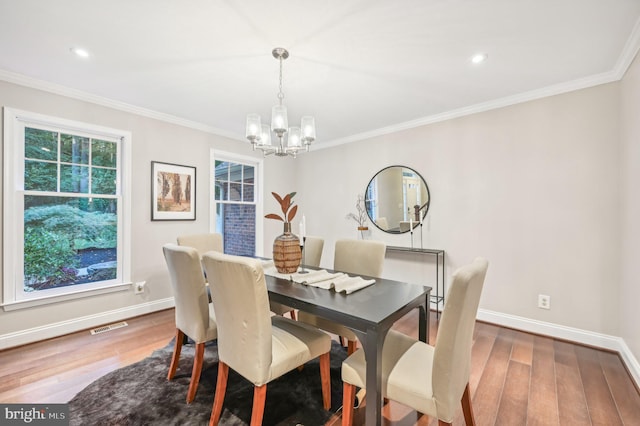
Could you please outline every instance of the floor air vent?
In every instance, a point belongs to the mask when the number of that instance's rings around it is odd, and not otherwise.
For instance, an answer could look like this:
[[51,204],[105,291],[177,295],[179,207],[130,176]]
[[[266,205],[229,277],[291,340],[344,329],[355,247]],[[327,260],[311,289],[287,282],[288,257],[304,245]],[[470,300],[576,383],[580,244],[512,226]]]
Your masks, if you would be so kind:
[[91,334],[93,335],[102,333],[128,326],[127,322],[122,321],[124,322],[120,322],[103,326],[90,330]]

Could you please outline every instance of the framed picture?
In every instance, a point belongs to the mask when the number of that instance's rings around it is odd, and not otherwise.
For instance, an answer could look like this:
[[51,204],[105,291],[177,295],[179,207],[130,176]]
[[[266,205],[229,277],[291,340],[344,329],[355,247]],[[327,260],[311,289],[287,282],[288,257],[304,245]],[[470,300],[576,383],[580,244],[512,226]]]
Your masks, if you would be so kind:
[[151,221],[168,220],[196,220],[196,168],[188,166],[152,161],[151,164],[151,175],[152,198]]

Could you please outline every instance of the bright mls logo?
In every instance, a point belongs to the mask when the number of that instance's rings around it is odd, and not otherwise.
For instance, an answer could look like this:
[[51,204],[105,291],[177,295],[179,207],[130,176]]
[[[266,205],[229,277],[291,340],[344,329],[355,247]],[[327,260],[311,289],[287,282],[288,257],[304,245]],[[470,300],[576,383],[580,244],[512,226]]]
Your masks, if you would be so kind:
[[25,425],[23,424],[48,426],[69,425],[69,411],[68,404],[0,404],[0,424],[5,425]]

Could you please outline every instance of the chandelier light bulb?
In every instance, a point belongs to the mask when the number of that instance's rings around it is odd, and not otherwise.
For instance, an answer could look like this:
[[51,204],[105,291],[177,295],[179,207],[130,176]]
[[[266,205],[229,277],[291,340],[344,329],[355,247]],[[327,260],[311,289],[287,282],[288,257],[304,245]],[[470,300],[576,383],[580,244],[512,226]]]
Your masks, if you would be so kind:
[[260,137],[261,127],[262,129],[261,122],[261,117],[257,114],[248,114],[246,124],[246,138],[253,142]]
[[288,125],[287,112],[287,108],[283,105],[275,105],[272,109],[272,115],[271,128],[280,138],[287,130]]
[[314,141],[316,137],[315,126],[315,119],[311,116],[303,116],[301,120],[302,140],[307,145]]
[[298,127],[293,127],[289,129],[288,136],[288,142],[287,146],[290,147],[294,147],[298,148],[301,147],[301,129]]
[[265,146],[271,146],[271,130],[269,125],[267,124],[262,124],[262,128],[260,138],[260,145]]

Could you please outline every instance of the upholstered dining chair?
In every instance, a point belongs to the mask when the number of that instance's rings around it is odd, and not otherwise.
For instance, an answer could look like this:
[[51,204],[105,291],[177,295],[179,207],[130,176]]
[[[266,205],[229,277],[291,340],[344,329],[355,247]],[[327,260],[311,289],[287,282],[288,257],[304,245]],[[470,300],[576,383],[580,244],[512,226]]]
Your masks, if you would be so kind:
[[305,266],[319,267],[321,261],[322,253],[324,245],[324,239],[320,237],[314,236],[306,236],[304,246],[304,262]]
[[232,369],[254,384],[254,392],[251,425],[261,425],[266,397],[267,384],[304,363],[319,356],[324,409],[328,410],[331,404],[330,381],[330,358],[331,340],[327,334],[308,325],[279,316],[272,316],[269,311],[268,294],[263,269],[260,260],[208,251],[203,257],[203,263],[209,277],[218,324],[218,375],[210,425],[217,425],[222,411],[228,376],[228,369]]
[[[182,235],[177,237],[177,244],[181,246],[188,246],[196,249],[200,258],[201,258],[204,253],[208,251],[213,251],[224,252],[223,239],[222,234],[216,233],[202,233],[200,234],[192,234]],[[207,287],[208,296],[210,301],[210,293]],[[205,277],[205,283],[206,281],[206,275]]]
[[196,343],[194,360],[190,383],[187,394],[187,403],[191,403],[195,397],[199,381],[203,363],[205,343],[216,339],[218,334],[213,306],[209,301],[199,254],[193,247],[183,247],[173,244],[167,244],[163,246],[163,251],[169,271],[175,303],[175,312],[176,330],[174,350],[167,378],[171,380],[176,372],[185,335],[192,339]]
[[[357,275],[363,275],[377,278],[381,277],[383,268],[386,246],[384,242],[372,240],[360,240],[342,239],[336,241],[335,245],[334,260],[334,270]],[[347,339],[348,354],[354,353],[356,347],[357,337],[353,331],[347,327],[335,322],[314,315],[306,312],[300,311],[298,314],[299,320],[308,324],[313,325],[321,329]]]
[[196,249],[200,257],[206,252],[214,250],[213,251],[224,252],[223,243],[223,236],[218,233],[204,233],[200,234],[196,234],[182,235],[177,237],[177,245],[192,247]]
[[[460,268],[453,275],[446,302],[440,321],[435,346],[414,339],[391,329],[385,339],[382,351],[382,392],[384,397],[399,402],[427,415],[438,419],[440,425],[451,425],[459,403],[461,403],[466,424],[475,425],[471,403],[469,380],[473,331],[480,297],[489,262],[482,258],[476,258],[472,264]],[[358,350],[344,361],[342,367],[342,379],[344,383],[343,398],[344,408],[342,426],[352,425],[355,387],[365,387],[366,365],[363,350]]]

